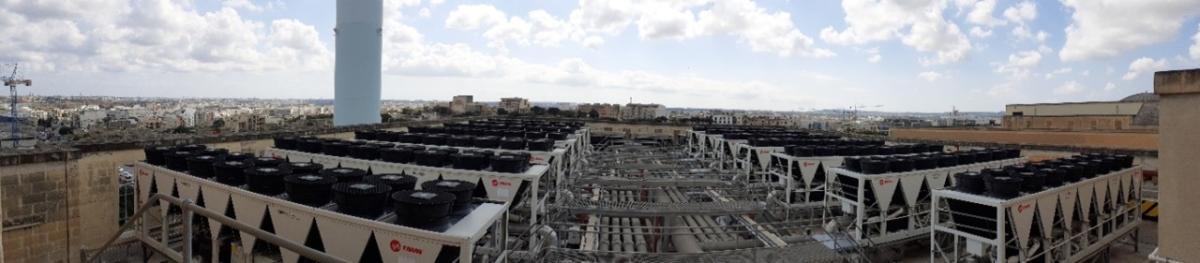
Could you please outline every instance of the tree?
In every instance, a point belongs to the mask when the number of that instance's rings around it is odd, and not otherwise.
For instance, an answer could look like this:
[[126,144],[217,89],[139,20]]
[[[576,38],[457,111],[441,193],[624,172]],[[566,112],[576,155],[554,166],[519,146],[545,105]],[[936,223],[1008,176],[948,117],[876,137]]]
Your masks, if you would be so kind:
[[600,117],[600,115],[598,111],[594,109],[593,109],[589,112],[588,113],[588,117],[594,119],[596,119]]
[[558,115],[562,113],[562,111],[558,108],[550,108],[547,110],[547,114],[554,115]]
[[541,115],[546,112],[545,108],[543,108],[539,106],[534,106],[531,108],[531,112],[535,115]]
[[433,110],[440,115],[450,115],[451,113],[451,109],[448,107],[439,105],[434,107]]
[[668,118],[664,116],[660,116],[660,117],[655,118],[656,121],[660,123],[666,123],[668,120]]
[[502,108],[498,108],[496,112],[498,116],[499,115],[508,115],[508,111]]
[[222,119],[216,119],[211,125],[212,129],[215,130],[221,130],[225,125],[225,121]]
[[175,128],[170,131],[172,133],[180,134],[189,133],[193,133],[192,129],[184,126],[182,125],[181,125],[176,128]]
[[58,129],[58,133],[63,136],[69,135],[73,134],[73,128],[67,127],[63,126],[65,127],[61,127]]
[[392,117],[390,114],[382,113],[381,114],[381,122],[384,123],[390,122],[392,121]]

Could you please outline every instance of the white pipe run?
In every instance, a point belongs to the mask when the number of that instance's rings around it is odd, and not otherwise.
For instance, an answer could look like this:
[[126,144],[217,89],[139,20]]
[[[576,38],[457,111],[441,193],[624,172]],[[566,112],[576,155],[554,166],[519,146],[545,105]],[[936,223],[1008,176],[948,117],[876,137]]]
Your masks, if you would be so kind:
[[338,126],[380,123],[381,76],[382,0],[338,0],[336,7],[335,50],[335,74],[334,125]]

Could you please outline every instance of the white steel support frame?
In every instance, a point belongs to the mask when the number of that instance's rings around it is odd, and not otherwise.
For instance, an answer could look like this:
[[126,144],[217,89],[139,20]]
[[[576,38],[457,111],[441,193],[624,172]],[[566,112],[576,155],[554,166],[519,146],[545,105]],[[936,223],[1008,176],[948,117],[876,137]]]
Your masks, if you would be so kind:
[[734,161],[737,165],[740,174],[746,176],[747,179],[766,179],[762,176],[766,174],[771,163],[771,156],[775,153],[780,153],[785,151],[785,147],[760,147],[752,146],[747,143],[739,143],[734,146],[734,150],[735,154]]
[[689,130],[687,132],[687,137],[685,141],[685,149],[688,154],[693,158],[701,158],[704,156],[705,144],[704,144],[706,140],[704,140],[705,132],[701,131]]
[[[942,181],[946,185],[953,185],[953,174],[961,172],[1003,167],[1026,162],[1026,157],[1015,158],[933,169],[897,173],[875,174],[864,174],[840,168],[832,168],[832,173],[827,179],[825,202],[826,211],[824,215],[826,221],[833,220],[838,216],[831,209],[839,209],[844,215],[853,218],[847,232],[852,240],[864,247],[886,246],[894,243],[928,235],[930,226],[931,202],[900,200],[910,204],[902,206],[900,212],[891,212],[891,201],[878,198],[882,191],[877,188],[888,187],[893,191],[886,196],[898,196],[904,189],[905,181],[920,179],[926,181]],[[852,178],[856,181],[853,197],[842,192],[843,185],[838,181],[841,176]],[[903,230],[889,232],[887,228],[889,222],[896,220],[905,221]],[[869,184],[875,191],[874,203],[866,203],[866,188]],[[914,199],[919,191],[912,193],[905,193],[905,198]],[[925,189],[931,194],[940,187],[928,185],[931,189]]]
[[[481,179],[487,192],[488,200],[504,203],[511,207],[517,207],[524,204],[511,204],[517,197],[517,193],[521,184],[529,185],[522,200],[530,207],[530,214],[521,216],[528,218],[531,226],[538,224],[540,218],[544,217],[547,212],[545,208],[551,192],[539,191],[541,182],[549,170],[548,165],[533,165],[525,173],[505,173],[486,171],[478,171],[385,162],[383,161],[357,159],[273,148],[269,148],[264,151],[264,155],[288,160],[292,162],[312,162],[320,164],[328,168],[335,167],[344,167],[368,170],[375,174],[391,173],[411,175],[418,178],[418,184],[439,178],[461,180],[477,184]],[[545,195],[538,197],[539,192]]]
[[[171,194],[174,188],[181,200],[196,200],[203,198],[207,205],[202,208],[210,214],[224,215],[229,203],[236,214],[236,221],[257,228],[268,216],[272,220],[275,233],[285,240],[304,245],[311,225],[315,225],[320,231],[326,254],[350,262],[358,262],[373,237],[384,263],[410,262],[435,262],[442,250],[454,247],[459,249],[458,262],[472,262],[477,256],[486,259],[487,255],[475,255],[475,248],[481,244],[488,249],[499,251],[506,250],[508,204],[483,203],[446,230],[437,232],[402,226],[389,222],[361,218],[344,214],[325,208],[311,207],[275,197],[258,194],[239,187],[225,185],[214,181],[142,162],[135,163],[139,206],[154,200],[151,188],[158,189],[158,194]],[[149,245],[167,247],[167,226],[163,225],[160,236],[151,235],[152,224],[144,223],[139,225],[138,238]],[[209,218],[214,262],[218,257],[219,235],[222,224],[216,220]],[[155,218],[167,218],[169,203],[160,200],[161,212],[156,215],[148,213],[138,219],[148,222]],[[258,235],[241,232],[240,239],[248,254]],[[299,259],[299,254],[284,249],[281,253],[285,263],[293,263]],[[185,216],[184,225],[189,226],[193,223],[191,218]],[[480,242],[489,232],[492,239]]]
[[[834,178],[833,168],[842,166],[845,156],[797,157],[777,152],[770,154],[770,164],[767,173],[776,178],[778,183],[782,183],[787,194],[785,200],[788,204],[809,203],[823,203],[826,198],[810,198],[810,193],[825,193],[828,181]],[[826,181],[822,182],[813,181],[817,172],[823,172]],[[803,181],[796,181],[793,176],[799,174]],[[798,194],[800,198],[793,197]]]
[[[1138,165],[1133,167],[1007,200],[943,189],[933,193],[936,214],[933,218],[933,230],[930,234],[931,246],[931,262],[963,262],[971,259],[994,262],[1081,262],[1093,256],[1122,237],[1131,237],[1136,247],[1140,215],[1142,168]],[[995,218],[984,218],[952,210],[948,204],[952,201],[976,204],[980,208],[995,209]],[[994,229],[979,229],[955,223],[954,217],[962,218],[969,217],[996,225]],[[1088,209],[1092,209],[1097,221],[1091,221]],[[980,236],[977,231],[982,231],[995,238]],[[1043,233],[1040,238],[1032,236],[1031,231]],[[1042,217],[1042,212],[1051,214],[1049,219]],[[1104,211],[1107,204],[1112,211]],[[1066,214],[1077,212],[1077,217]]]
[[705,148],[703,152],[704,152],[704,159],[715,160],[721,160],[724,153],[722,150],[724,145],[723,140],[723,135],[715,134],[706,134],[702,137],[705,141],[703,144]]

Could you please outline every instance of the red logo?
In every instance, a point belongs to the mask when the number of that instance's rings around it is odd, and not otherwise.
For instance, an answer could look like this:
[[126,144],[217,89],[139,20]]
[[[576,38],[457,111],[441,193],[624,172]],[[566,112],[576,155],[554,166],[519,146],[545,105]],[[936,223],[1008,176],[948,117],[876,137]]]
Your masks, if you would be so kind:
[[1031,204],[1022,204],[1017,207],[1018,213],[1023,213],[1023,211],[1031,207],[1033,205]]
[[880,178],[879,183],[881,186],[893,183],[895,182],[895,179],[881,179]]
[[809,162],[804,162],[803,165],[804,167],[808,167],[810,166],[815,165],[815,163]]
[[150,174],[147,171],[143,170],[139,170],[139,176],[147,176]]
[[423,250],[419,248],[410,246],[403,245],[397,240],[392,240],[390,243],[390,249],[394,252],[399,252],[402,250],[409,253],[417,255],[423,254]]
[[511,183],[504,181],[500,181],[497,179],[493,179],[491,182],[491,183],[493,187],[500,186],[511,186]]

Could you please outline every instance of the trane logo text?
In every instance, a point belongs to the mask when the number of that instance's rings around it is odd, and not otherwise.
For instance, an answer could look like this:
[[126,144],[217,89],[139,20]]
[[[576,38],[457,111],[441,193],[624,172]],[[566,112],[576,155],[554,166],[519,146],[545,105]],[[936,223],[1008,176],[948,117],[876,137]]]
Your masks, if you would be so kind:
[[390,243],[390,247],[393,252],[399,252],[402,250],[408,253],[418,255],[423,255],[423,250],[419,248],[414,247],[401,244],[398,240],[392,240]]

